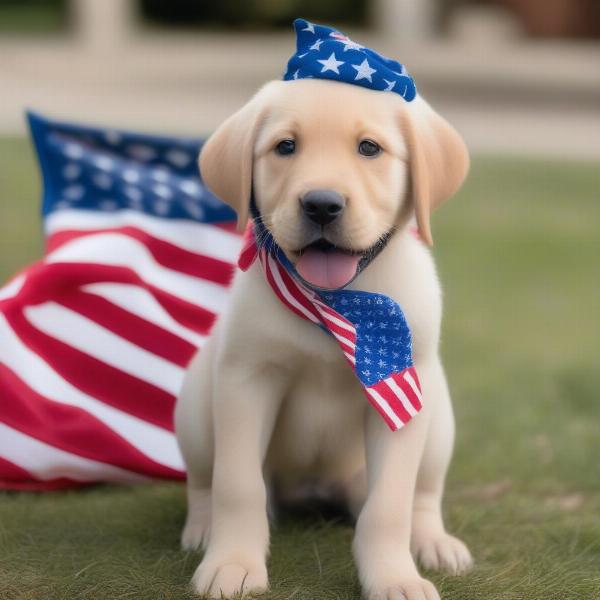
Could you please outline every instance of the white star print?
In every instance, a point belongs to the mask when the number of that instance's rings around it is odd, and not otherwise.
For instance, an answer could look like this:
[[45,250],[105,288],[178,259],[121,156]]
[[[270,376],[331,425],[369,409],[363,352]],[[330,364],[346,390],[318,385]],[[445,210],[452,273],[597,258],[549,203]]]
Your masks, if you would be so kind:
[[384,91],[392,91],[396,83],[395,81],[390,81],[386,79],[383,80],[388,84]]
[[321,45],[322,45],[323,41],[322,39],[318,39],[309,49],[310,50],[319,50]]
[[293,79],[296,80],[298,79],[299,69],[295,71],[293,75]]
[[307,25],[306,28],[302,29],[302,31],[308,31],[314,34],[315,32],[314,28],[314,24],[310,23],[311,22],[306,22]]
[[361,79],[367,79],[372,84],[372,74],[377,72],[375,69],[371,68],[366,57],[360,65],[350,65],[356,69],[357,73],[354,81]]
[[344,52],[348,51],[349,50],[359,50],[363,48],[363,46],[349,39],[344,40],[340,39],[333,40],[343,44],[344,44]]

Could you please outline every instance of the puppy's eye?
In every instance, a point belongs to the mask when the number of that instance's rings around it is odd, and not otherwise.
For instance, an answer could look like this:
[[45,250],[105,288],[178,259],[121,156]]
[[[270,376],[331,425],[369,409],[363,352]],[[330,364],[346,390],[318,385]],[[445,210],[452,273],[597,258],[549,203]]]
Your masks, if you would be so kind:
[[292,155],[295,151],[296,146],[295,145],[295,141],[290,139],[284,139],[277,144],[275,148],[276,153],[282,156]]
[[360,142],[358,148],[359,153],[364,156],[369,157],[373,157],[378,155],[382,150],[380,146],[374,141],[369,139],[365,139]]

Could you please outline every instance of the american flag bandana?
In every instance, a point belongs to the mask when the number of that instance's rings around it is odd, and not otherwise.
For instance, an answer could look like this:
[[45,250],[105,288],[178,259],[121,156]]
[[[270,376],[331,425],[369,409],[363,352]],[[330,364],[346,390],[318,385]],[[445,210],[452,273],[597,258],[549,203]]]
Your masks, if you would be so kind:
[[[318,290],[305,284],[267,230],[256,221],[250,225],[246,232],[244,246],[238,262],[239,267],[245,271],[258,259],[266,279],[276,296],[287,308],[300,317],[313,323],[334,337],[360,383],[367,399],[383,418],[392,431],[397,431],[409,422],[422,408],[422,400],[420,382],[412,361],[412,338],[410,329],[400,306],[392,299],[384,295],[370,292],[344,289],[330,290]],[[261,240],[260,249],[256,242],[257,236]]]
[[30,124],[44,179],[43,209],[46,249],[43,259],[19,273],[0,292],[0,488],[42,490],[76,486],[100,481],[127,482],[185,478],[184,467],[173,431],[173,408],[190,358],[202,346],[216,318],[227,304],[230,282],[242,244],[242,237],[235,232],[235,213],[206,190],[199,178],[196,162],[201,140],[154,136],[61,123],[30,114]]

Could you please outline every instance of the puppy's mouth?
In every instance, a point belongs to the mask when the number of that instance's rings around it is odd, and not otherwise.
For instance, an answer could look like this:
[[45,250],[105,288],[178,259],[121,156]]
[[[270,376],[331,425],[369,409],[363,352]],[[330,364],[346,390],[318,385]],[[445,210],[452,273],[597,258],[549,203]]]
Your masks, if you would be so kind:
[[298,257],[295,263],[295,268],[302,279],[312,286],[325,289],[337,289],[342,288],[349,284],[356,276],[372,259],[380,250],[379,245],[386,242],[379,242],[367,250],[360,251],[337,246],[324,238],[320,238],[297,251]]

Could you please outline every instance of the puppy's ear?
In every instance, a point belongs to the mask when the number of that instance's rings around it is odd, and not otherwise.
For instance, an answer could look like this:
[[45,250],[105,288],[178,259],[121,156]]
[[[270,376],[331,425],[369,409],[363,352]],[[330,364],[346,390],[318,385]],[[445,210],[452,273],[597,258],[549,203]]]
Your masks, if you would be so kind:
[[236,212],[238,230],[243,231],[247,223],[252,186],[253,154],[257,134],[266,112],[260,91],[251,101],[230,117],[213,133],[201,149],[199,160],[200,173],[205,184],[214,194],[233,208]]
[[456,130],[427,104],[419,95],[403,112],[403,129],[409,152],[411,187],[412,197],[420,236],[429,245],[433,244],[430,225],[430,215],[438,206],[455,194],[462,184],[469,170],[469,155],[464,142]]

